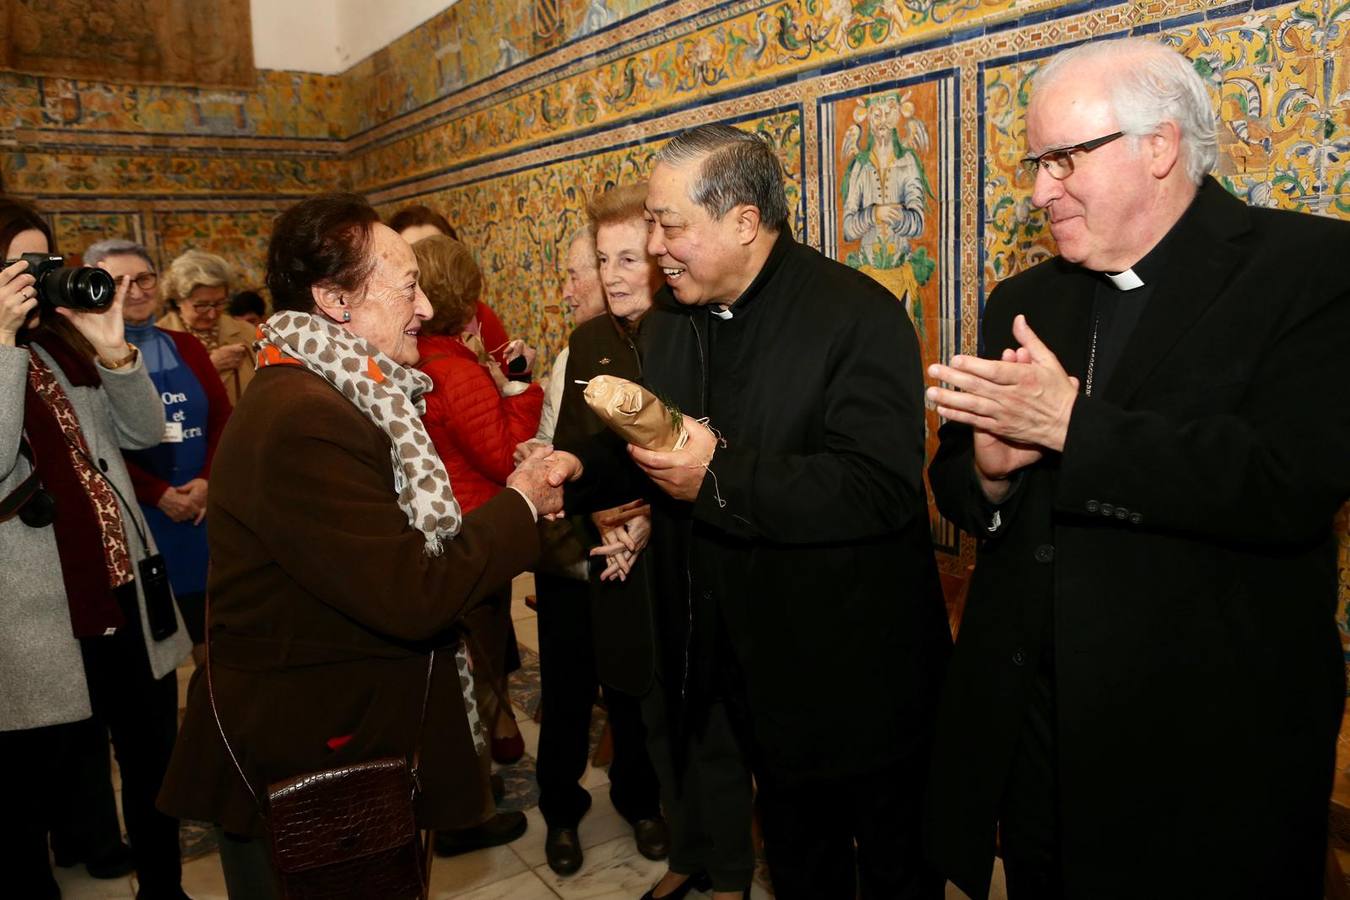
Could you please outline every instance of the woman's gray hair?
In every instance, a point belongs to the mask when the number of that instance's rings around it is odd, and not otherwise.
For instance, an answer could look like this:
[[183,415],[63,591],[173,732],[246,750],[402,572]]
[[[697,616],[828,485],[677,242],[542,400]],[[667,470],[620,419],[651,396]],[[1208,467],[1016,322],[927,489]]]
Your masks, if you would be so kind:
[[761,222],[771,230],[781,231],[787,227],[789,217],[782,168],[769,143],[758,135],[725,125],[715,124],[696,127],[672,139],[655,156],[655,162],[677,167],[696,162],[700,163],[697,177],[691,187],[690,199],[706,210],[714,219],[721,219],[734,205],[743,204],[755,206],[759,211]]
[[1112,108],[1121,131],[1136,138],[1150,134],[1164,121],[1174,121],[1180,132],[1180,159],[1190,180],[1198,185],[1215,165],[1218,153],[1216,116],[1204,81],[1185,56],[1149,38],[1131,37],[1113,40],[1089,42],[1058,53],[1034,74],[1032,93],[1048,86],[1079,63],[1094,64],[1096,70],[1105,74]]
[[172,303],[185,299],[198,287],[205,286],[209,287],[228,286],[232,274],[228,263],[217,255],[194,249],[189,249],[172,261],[165,274],[165,297]]
[[112,256],[133,255],[140,257],[151,269],[155,269],[155,264],[151,258],[147,249],[142,245],[133,241],[119,238],[99,241],[89,246],[82,255],[83,264],[87,266],[95,266],[100,262]]

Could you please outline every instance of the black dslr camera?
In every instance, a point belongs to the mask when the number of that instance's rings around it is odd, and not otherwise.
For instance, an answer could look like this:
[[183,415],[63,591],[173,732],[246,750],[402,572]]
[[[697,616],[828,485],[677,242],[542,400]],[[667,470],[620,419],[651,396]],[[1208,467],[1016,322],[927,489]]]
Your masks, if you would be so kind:
[[115,281],[106,270],[90,267],[66,267],[64,257],[38,253],[24,253],[17,259],[3,261],[3,267],[9,267],[21,260],[29,263],[25,273],[34,275],[36,294],[41,307],[64,307],[76,310],[99,311],[112,305],[116,290]]

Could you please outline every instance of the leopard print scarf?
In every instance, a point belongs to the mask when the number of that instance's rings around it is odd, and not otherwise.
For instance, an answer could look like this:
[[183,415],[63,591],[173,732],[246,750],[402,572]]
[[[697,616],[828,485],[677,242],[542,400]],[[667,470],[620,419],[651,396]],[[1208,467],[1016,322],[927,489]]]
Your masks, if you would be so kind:
[[[449,476],[420,419],[426,410],[422,396],[433,387],[430,377],[417,370],[399,365],[365,341],[321,317],[305,313],[288,311],[276,314],[260,325],[254,346],[258,368],[273,365],[300,365],[325,378],[387,434],[391,442],[391,459],[399,502],[411,526],[423,532],[426,540],[425,552],[432,557],[441,555],[443,539],[456,537],[461,525],[461,509],[453,494]],[[486,753],[486,729],[476,704],[472,667],[464,640],[457,643],[454,655],[470,732],[478,756]]]
[[433,387],[429,375],[398,364],[365,341],[319,316],[290,310],[274,315],[259,327],[259,340],[254,344],[259,367],[278,364],[300,365],[325,378],[390,437],[391,459],[399,504],[412,527],[425,534],[427,556],[440,556],[443,540],[457,536],[461,525],[461,508],[454,496],[449,476],[421,420],[426,408],[422,396]]

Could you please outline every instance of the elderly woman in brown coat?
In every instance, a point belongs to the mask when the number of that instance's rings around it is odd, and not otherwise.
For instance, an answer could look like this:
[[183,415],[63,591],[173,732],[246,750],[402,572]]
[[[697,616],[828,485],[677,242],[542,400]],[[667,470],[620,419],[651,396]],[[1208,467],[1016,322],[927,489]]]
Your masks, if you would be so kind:
[[[304,201],[279,217],[269,249],[267,282],[277,311],[264,325],[257,375],[222,436],[210,496],[210,672],[221,726],[254,791],[298,775],[384,756],[411,755],[416,745],[430,649],[438,649],[421,745],[420,827],[471,827],[482,820],[488,794],[475,751],[483,742],[469,684],[461,685],[459,625],[487,593],[531,565],[539,553],[535,517],[559,511],[562,493],[547,483],[548,463],[536,453],[508,477],[506,489],[463,518],[442,464],[418,416],[430,380],[418,370],[418,330],[431,313],[412,249],[355,195],[331,195]],[[261,815],[218,730],[205,676],[193,680],[180,739],[159,803],[166,811],[223,826],[222,861],[231,898],[274,896]]]

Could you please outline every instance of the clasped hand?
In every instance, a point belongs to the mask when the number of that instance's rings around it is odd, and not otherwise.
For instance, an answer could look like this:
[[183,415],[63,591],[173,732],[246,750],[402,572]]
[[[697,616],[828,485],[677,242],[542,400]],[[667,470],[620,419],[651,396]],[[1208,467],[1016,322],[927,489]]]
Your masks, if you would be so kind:
[[191,520],[194,525],[199,525],[206,516],[208,483],[205,479],[196,478],[182,485],[167,488],[156,505],[174,522],[179,523]]
[[648,504],[639,499],[614,508],[593,513],[591,517],[601,536],[601,544],[590,551],[590,556],[602,556],[606,558],[606,567],[599,576],[602,581],[617,579],[624,582],[640,552],[647,544],[651,531],[651,510]]
[[505,484],[520,491],[528,497],[541,517],[551,520],[559,519],[565,516],[563,509],[563,483],[578,479],[582,472],[582,465],[576,455],[563,451],[556,451],[551,445],[536,441],[526,441],[517,446],[517,466]]

